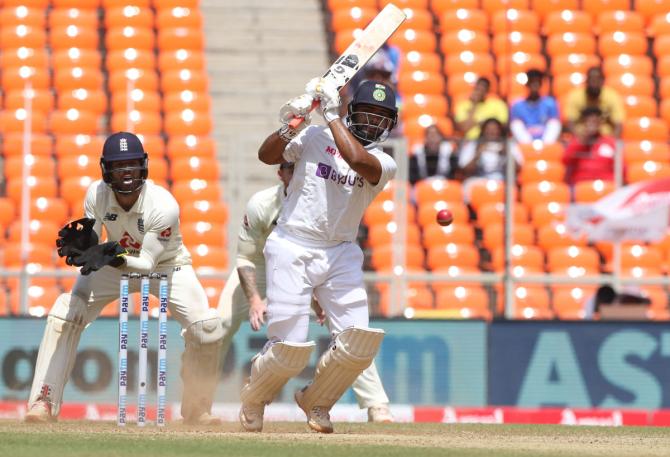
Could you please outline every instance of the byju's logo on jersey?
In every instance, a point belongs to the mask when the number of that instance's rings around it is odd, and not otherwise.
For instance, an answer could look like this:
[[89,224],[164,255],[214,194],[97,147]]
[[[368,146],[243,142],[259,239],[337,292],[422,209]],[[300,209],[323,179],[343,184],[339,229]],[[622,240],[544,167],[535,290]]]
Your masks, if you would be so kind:
[[350,171],[345,174],[341,174],[330,165],[322,163],[318,163],[316,172],[316,176],[328,180],[330,180],[340,185],[345,185],[363,187],[363,178],[354,172]]

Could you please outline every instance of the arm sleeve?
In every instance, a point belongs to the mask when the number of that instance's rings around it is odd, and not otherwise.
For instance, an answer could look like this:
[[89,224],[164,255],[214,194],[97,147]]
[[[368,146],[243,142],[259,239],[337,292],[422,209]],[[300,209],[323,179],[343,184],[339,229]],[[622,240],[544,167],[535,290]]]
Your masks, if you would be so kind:
[[542,141],[546,144],[550,144],[555,143],[558,139],[560,135],[562,127],[560,121],[556,118],[551,118],[547,123],[543,134]]
[[475,153],[476,141],[467,141],[462,147],[459,153],[458,158],[458,167],[463,168],[471,162],[474,157]]
[[532,142],[532,136],[528,132],[522,120],[513,118],[510,124],[510,129],[512,133],[515,140],[519,143],[524,144]]
[[97,185],[93,183],[87,190],[86,196],[84,202],[84,213],[87,218],[95,219],[95,223],[93,229],[96,233],[99,239],[101,238],[102,234],[102,221],[100,217],[96,214],[96,205]]
[[397,170],[397,165],[394,159],[389,155],[383,152],[379,151],[372,152],[375,157],[379,160],[382,170],[380,178],[378,183],[373,187],[377,189],[381,189],[385,186],[387,182],[394,178]]
[[238,237],[238,244],[236,260],[236,265],[238,268],[244,266],[255,268],[254,258],[261,256],[264,244],[263,239],[263,234],[267,228],[263,221],[262,213],[257,196],[255,194],[248,202],[243,220]]
[[141,273],[148,273],[153,271],[160,258],[167,248],[169,241],[160,235],[169,229],[175,230],[179,223],[179,207],[175,200],[171,199],[163,202],[160,213],[156,214],[147,222],[145,235],[142,242],[142,246],[139,256],[135,257],[131,256],[125,256],[126,266],[128,268]]

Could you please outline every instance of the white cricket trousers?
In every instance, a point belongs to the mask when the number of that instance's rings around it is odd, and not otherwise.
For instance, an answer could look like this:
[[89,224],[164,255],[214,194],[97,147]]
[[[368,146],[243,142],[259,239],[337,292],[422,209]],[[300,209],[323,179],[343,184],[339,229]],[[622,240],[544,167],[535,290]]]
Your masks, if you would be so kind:
[[[248,320],[249,304],[242,291],[237,272],[233,270],[227,281],[218,303],[218,312],[223,322],[223,327],[225,332],[221,357],[224,361],[233,338],[243,321]],[[353,382],[352,388],[360,408],[368,408],[372,406],[384,405],[389,403],[389,399],[386,394],[374,362]],[[266,298],[265,278],[257,278],[257,284],[259,292],[262,298]],[[332,332],[329,319],[327,324]]]

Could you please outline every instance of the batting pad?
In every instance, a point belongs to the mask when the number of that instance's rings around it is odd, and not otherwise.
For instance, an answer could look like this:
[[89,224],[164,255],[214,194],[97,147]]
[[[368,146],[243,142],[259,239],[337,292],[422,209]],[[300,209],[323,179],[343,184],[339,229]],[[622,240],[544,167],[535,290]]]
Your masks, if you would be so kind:
[[242,390],[241,399],[244,404],[263,406],[272,402],[290,378],[299,374],[308,363],[315,345],[314,341],[303,343],[276,342],[266,352],[257,354],[252,361],[251,374],[249,380]]
[[47,323],[41,343],[35,368],[35,372],[29,401],[30,405],[40,398],[51,404],[51,412],[54,417],[58,415],[66,382],[74,365],[78,345],[84,326],[79,324],[50,315],[47,319]]
[[384,336],[384,331],[380,329],[351,327],[346,329],[336,336],[334,343],[322,356],[318,363],[313,381],[303,389],[303,394],[301,402],[304,409],[308,410],[315,406],[324,407],[330,409],[363,371],[371,365],[378,351]]

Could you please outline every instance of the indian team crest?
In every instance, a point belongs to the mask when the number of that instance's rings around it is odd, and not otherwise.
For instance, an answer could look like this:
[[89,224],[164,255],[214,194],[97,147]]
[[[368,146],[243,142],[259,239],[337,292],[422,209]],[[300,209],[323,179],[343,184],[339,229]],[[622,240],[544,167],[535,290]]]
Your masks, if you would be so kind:
[[377,86],[372,95],[374,99],[380,102],[383,102],[386,98],[386,92],[384,86],[379,85],[375,85]]

